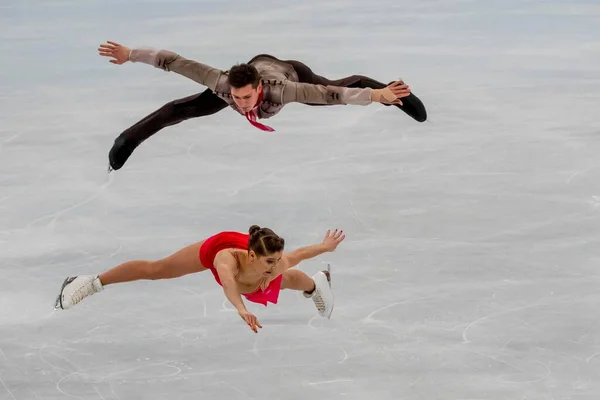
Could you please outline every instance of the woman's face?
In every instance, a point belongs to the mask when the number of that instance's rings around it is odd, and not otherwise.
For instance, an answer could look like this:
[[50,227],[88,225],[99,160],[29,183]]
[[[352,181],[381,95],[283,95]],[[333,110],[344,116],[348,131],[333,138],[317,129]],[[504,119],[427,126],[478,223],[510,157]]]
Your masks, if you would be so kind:
[[266,256],[258,256],[252,251],[250,255],[252,263],[254,267],[259,272],[265,277],[271,276],[273,274],[282,258],[283,254],[283,250]]

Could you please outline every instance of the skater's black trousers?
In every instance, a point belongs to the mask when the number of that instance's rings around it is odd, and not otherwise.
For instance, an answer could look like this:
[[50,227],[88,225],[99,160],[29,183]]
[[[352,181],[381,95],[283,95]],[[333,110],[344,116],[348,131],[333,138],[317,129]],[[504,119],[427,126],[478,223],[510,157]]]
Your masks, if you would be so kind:
[[[137,146],[163,128],[174,125],[189,119],[212,115],[226,108],[228,104],[213,93],[209,88],[200,93],[170,102],[142,119],[119,135],[109,153],[109,161],[112,168],[116,170],[122,167]],[[304,63],[294,60],[282,60],[293,66],[299,77],[299,82],[321,85],[381,89],[388,85],[365,76],[354,75],[336,80],[330,80],[316,74]],[[426,120],[427,116],[425,107],[418,97],[411,93],[408,97],[402,98],[403,106],[395,105],[417,121],[422,122]],[[308,104],[314,106],[319,104]]]
[[[331,80],[316,74],[306,65],[300,61],[292,60],[283,60],[287,63],[291,64],[298,74],[300,82],[327,86],[334,86],[354,88],[364,88],[381,89],[388,85],[368,77],[360,75],[354,75],[335,80]],[[402,99],[403,105],[396,106],[401,109],[411,117],[420,122],[424,122],[427,117],[426,110],[423,104],[418,97],[411,93],[410,95]],[[312,105],[323,105],[321,104],[309,104]]]

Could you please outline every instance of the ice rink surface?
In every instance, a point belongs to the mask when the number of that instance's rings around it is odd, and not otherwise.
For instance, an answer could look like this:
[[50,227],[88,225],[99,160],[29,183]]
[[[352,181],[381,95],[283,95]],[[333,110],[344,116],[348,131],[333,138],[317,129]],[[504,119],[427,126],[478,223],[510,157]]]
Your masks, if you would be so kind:
[[[230,1],[2,0],[0,4],[0,274],[0,400],[49,399],[211,399],[592,400],[600,397],[600,121],[600,4],[596,1],[404,1]],[[333,78],[360,73],[385,82],[402,77],[425,103],[429,117],[425,123],[415,122],[398,109],[378,105],[323,107],[290,105],[268,122],[277,132],[260,132],[230,109],[164,129],[138,148],[123,169],[107,175],[107,154],[117,134],[169,101],[199,92],[205,88],[183,77],[141,64],[114,65],[97,55],[96,47],[107,39],[131,46],[165,48],[224,70],[261,52],[304,61],[317,73]],[[274,229],[286,239],[289,249],[319,242],[328,228],[344,228],[348,239],[335,251],[298,266],[310,275],[331,261],[336,307],[331,321],[319,318],[312,302],[295,293],[283,291],[278,306],[247,305],[265,326],[257,336],[244,325],[209,272],[167,281],[144,281],[110,287],[68,311],[53,311],[54,300],[66,275],[96,274],[127,260],[160,258],[220,230],[246,231],[254,223]]]

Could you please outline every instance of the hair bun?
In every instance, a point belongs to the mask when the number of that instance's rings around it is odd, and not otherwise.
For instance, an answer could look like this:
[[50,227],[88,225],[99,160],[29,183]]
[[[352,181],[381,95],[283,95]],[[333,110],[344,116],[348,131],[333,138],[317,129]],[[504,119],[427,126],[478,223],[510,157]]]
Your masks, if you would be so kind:
[[256,225],[252,225],[249,229],[249,233],[250,235],[254,235],[256,233],[261,230],[260,226]]

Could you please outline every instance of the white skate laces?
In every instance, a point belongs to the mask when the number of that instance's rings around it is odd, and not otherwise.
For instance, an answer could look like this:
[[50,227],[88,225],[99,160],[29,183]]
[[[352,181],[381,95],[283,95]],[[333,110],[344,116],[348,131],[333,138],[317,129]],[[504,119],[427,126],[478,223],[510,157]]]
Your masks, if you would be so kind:
[[306,298],[312,298],[320,316],[330,318],[334,307],[334,298],[331,286],[330,266],[328,265],[327,271],[320,271],[313,275],[312,279],[315,283],[315,289],[310,293],[305,292],[303,293]]
[[61,291],[56,300],[54,308],[66,310],[69,309],[87,297],[103,290],[103,287],[98,276],[86,275],[84,276],[68,277],[63,283]]

